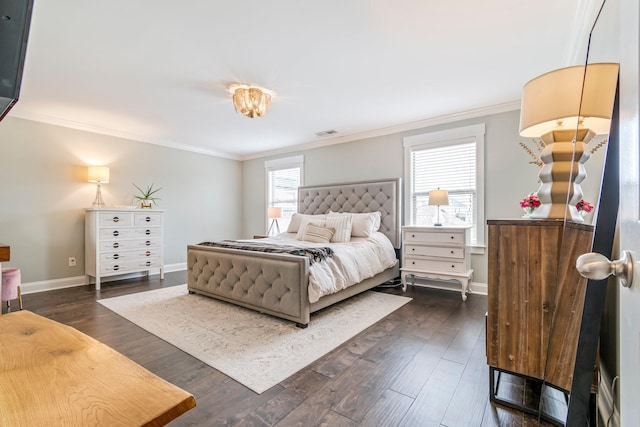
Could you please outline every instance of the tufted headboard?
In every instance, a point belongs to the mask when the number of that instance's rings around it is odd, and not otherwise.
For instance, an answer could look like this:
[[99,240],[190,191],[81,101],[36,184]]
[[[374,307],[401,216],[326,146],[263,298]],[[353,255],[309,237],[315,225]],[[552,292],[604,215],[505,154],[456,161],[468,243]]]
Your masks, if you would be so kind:
[[400,248],[401,241],[400,237],[402,196],[400,177],[384,180],[315,186],[304,186],[298,188],[298,212],[304,214],[324,214],[330,211],[358,213],[380,211],[381,215],[381,226],[379,231],[385,234],[390,240],[395,248]]

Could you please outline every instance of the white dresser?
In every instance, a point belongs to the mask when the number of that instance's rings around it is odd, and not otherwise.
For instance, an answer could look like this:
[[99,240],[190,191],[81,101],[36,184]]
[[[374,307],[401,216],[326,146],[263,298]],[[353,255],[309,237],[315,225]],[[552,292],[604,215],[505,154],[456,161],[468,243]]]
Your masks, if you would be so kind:
[[105,277],[137,272],[141,272],[159,269],[161,279],[164,279],[163,260],[163,210],[143,209],[89,208],[86,210],[85,227],[85,273],[88,284],[94,276],[96,290],[100,289],[101,278]]
[[402,257],[401,278],[404,291],[407,286],[407,277],[413,286],[416,277],[439,280],[454,280],[460,282],[462,286],[461,292],[463,302],[467,299],[468,286],[473,274],[470,259],[470,252],[468,247],[470,227],[403,226],[402,231]]

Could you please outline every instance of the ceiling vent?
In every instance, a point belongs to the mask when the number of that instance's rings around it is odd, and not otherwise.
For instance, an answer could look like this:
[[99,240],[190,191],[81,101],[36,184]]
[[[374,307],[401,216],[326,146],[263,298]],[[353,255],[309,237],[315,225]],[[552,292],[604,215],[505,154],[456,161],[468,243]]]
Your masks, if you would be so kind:
[[333,130],[329,130],[317,132],[315,134],[316,136],[321,137],[335,134],[339,133],[337,131],[332,129]]

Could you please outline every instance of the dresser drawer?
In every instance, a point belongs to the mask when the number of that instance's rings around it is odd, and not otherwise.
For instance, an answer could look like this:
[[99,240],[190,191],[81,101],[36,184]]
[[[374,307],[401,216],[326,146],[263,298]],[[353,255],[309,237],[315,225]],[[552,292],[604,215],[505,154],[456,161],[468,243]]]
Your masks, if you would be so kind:
[[139,228],[103,228],[99,230],[99,235],[100,239],[117,239],[140,238],[157,238],[161,237],[161,228],[157,227]]
[[129,213],[101,213],[99,216],[99,226],[132,226],[132,215]]
[[404,262],[403,269],[414,270],[419,270],[427,272],[439,272],[458,273],[462,274],[466,273],[466,266],[464,261],[450,260],[452,261],[435,260],[431,260],[419,258],[415,258],[407,257]]
[[464,232],[446,232],[424,231],[420,230],[416,231],[410,230],[404,231],[403,240],[405,244],[418,243],[440,244],[445,243],[463,246],[465,241],[465,237]]
[[137,226],[142,226],[142,227],[150,225],[153,226],[158,226],[162,224],[162,214],[158,213],[134,213],[134,225]]
[[405,252],[405,256],[412,256],[416,255],[437,257],[442,258],[463,259],[465,254],[464,253],[464,248],[460,247],[444,247],[432,246],[410,245],[406,245],[404,248]]
[[144,250],[143,248],[138,250],[130,251],[120,251],[105,253],[100,254],[100,261],[105,262],[120,261],[139,260],[147,258],[153,258],[161,256],[159,250],[153,249]]
[[100,264],[100,274],[108,274],[112,273],[123,274],[129,272],[161,267],[161,263],[160,258],[148,258],[150,259],[130,260],[118,260],[106,262]]
[[161,248],[161,240],[156,238],[154,239],[130,240],[122,240],[118,239],[114,240],[102,241],[99,244],[99,252],[110,252],[117,251],[138,249],[143,248]]

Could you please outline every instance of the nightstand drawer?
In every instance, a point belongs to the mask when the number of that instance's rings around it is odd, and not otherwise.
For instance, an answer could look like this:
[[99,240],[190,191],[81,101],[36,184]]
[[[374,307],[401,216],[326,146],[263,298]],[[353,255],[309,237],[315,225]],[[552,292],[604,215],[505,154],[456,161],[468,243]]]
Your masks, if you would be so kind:
[[405,256],[411,256],[416,255],[458,259],[464,259],[464,248],[460,247],[444,247],[432,246],[410,245],[406,245],[404,248],[405,252]]
[[413,258],[407,257],[403,266],[404,269],[414,270],[420,270],[434,272],[440,272],[459,273],[461,274],[466,273],[466,267],[463,261],[453,261],[432,260],[417,258]]
[[408,244],[415,243],[441,244],[444,243],[453,244],[463,246],[465,241],[465,233],[456,231],[452,232],[419,231],[405,231],[403,238],[404,243]]

